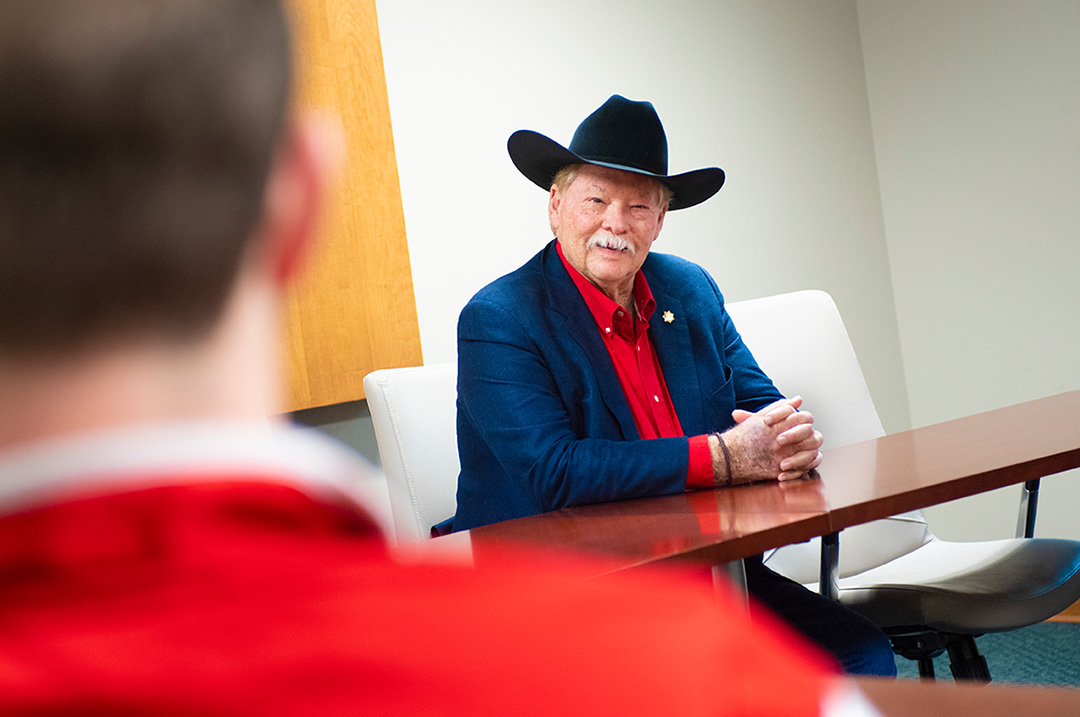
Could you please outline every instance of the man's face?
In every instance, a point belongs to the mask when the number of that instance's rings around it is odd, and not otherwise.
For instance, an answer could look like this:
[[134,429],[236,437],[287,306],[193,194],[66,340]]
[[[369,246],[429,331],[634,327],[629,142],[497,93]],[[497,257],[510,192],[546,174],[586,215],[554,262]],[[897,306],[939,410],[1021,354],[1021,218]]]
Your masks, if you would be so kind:
[[568,262],[592,283],[615,301],[623,304],[632,289],[634,280],[662,226],[667,207],[661,204],[662,187],[656,180],[633,173],[584,164],[569,187],[562,194],[553,186],[549,199],[549,219]]

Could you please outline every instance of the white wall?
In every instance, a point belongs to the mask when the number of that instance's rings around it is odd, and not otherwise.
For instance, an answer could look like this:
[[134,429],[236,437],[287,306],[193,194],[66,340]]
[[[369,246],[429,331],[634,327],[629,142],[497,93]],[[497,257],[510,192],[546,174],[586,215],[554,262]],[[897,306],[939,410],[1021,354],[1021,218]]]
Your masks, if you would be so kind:
[[[475,289],[526,261],[548,237],[542,192],[516,173],[505,152],[506,136],[525,126],[567,143],[576,124],[613,92],[655,102],[668,131],[674,172],[716,163],[728,171],[728,185],[705,205],[670,215],[656,250],[679,253],[708,267],[732,301],[807,287],[828,289],[839,303],[887,430],[891,432],[1080,387],[1080,282],[1075,275],[1080,267],[1080,2],[1074,0],[730,0],[725,1],[555,0],[545,4],[486,1],[378,0],[378,9],[425,361],[452,361],[456,315]],[[927,510],[936,532],[953,539],[1005,537],[1014,530],[1017,490],[1011,489]],[[1038,535],[1080,538],[1080,484],[1075,473],[1044,480]],[[344,411],[348,419],[313,417],[314,424],[365,420],[363,406]]]
[[729,174],[726,187],[705,205],[669,214],[655,250],[675,253],[705,265],[731,301],[804,288],[822,288],[833,294],[847,322],[887,429],[908,428],[909,420],[877,182],[854,0],[803,2],[602,0],[555,0],[545,3],[514,3],[498,0],[449,3],[438,0],[385,0],[377,4],[425,363],[455,360],[455,324],[461,308],[479,287],[524,263],[550,238],[546,217],[546,195],[518,173],[507,156],[505,141],[515,129],[530,128],[567,144],[577,124],[614,92],[655,103],[668,134],[672,172],[719,164]]
[[[858,8],[893,285],[913,424],[924,425],[1080,387],[1080,68],[1080,2],[1073,0],[858,0]],[[1016,515],[1017,489],[1013,488],[926,511],[937,532],[945,537],[972,539],[1008,536]],[[1080,538],[1080,476],[1075,472],[1044,481],[1037,535]],[[1009,440],[1006,436],[986,436],[987,441]]]

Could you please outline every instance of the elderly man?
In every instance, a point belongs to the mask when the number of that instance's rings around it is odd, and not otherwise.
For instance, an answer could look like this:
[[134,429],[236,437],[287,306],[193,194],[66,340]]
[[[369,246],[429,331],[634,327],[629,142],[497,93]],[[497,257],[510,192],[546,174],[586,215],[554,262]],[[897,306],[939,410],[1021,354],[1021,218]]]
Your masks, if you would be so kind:
[[333,148],[324,123],[290,112],[288,34],[284,8],[274,0],[8,0],[0,30],[0,431],[0,714],[496,714],[540,712],[809,715],[847,704],[826,660],[779,624],[750,625],[729,596],[718,598],[677,574],[586,580],[596,569],[576,559],[493,555],[479,567],[398,565],[388,551],[378,522],[377,474],[337,446],[265,415],[277,400],[278,315],[285,282],[294,273],[312,233]]
[[[722,294],[703,268],[677,257],[650,252],[669,211],[695,206],[718,192],[726,176],[718,167],[668,175],[666,134],[652,105],[614,95],[580,124],[568,149],[536,132],[522,130],[511,135],[507,149],[524,176],[548,192],[548,217],[556,238],[521,268],[480,290],[462,311],[458,329],[458,429],[461,464],[454,531],[579,504],[680,492],[690,488],[800,478],[820,465],[822,438],[798,398],[785,399],[755,362],[725,310]],[[765,569],[759,559],[747,561],[748,585],[751,592],[837,656],[847,671],[896,674],[886,636],[863,618]]]

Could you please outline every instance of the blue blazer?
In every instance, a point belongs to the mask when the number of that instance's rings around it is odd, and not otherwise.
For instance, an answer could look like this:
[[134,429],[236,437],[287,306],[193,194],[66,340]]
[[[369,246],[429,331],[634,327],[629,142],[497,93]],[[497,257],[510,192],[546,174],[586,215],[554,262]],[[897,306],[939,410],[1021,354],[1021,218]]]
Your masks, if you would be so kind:
[[[524,266],[481,289],[462,310],[458,326],[457,438],[461,464],[453,531],[576,505],[681,492],[685,489],[689,451],[686,437],[641,440],[609,355],[588,309],[551,242]],[[727,315],[722,294],[704,268],[674,256],[650,252],[642,268],[657,303],[648,331],[678,416],[687,437],[729,428],[735,407],[754,411],[782,397],[769,378],[761,371]],[[660,318],[669,310],[675,318],[669,324]],[[444,533],[450,521],[437,527]]]

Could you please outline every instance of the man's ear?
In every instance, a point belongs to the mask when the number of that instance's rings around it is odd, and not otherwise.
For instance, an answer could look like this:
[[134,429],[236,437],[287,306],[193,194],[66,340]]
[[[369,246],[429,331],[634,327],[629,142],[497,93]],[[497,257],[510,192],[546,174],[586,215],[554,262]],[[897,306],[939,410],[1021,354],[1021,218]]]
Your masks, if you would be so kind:
[[293,117],[285,129],[267,181],[260,227],[259,248],[275,281],[283,285],[300,271],[314,242],[320,217],[328,196],[331,183],[340,167],[344,156],[342,131],[337,118],[310,112]]
[[553,234],[557,235],[559,226],[558,215],[559,206],[561,201],[561,196],[558,189],[553,185],[550,190],[548,211],[549,213],[549,221]]

